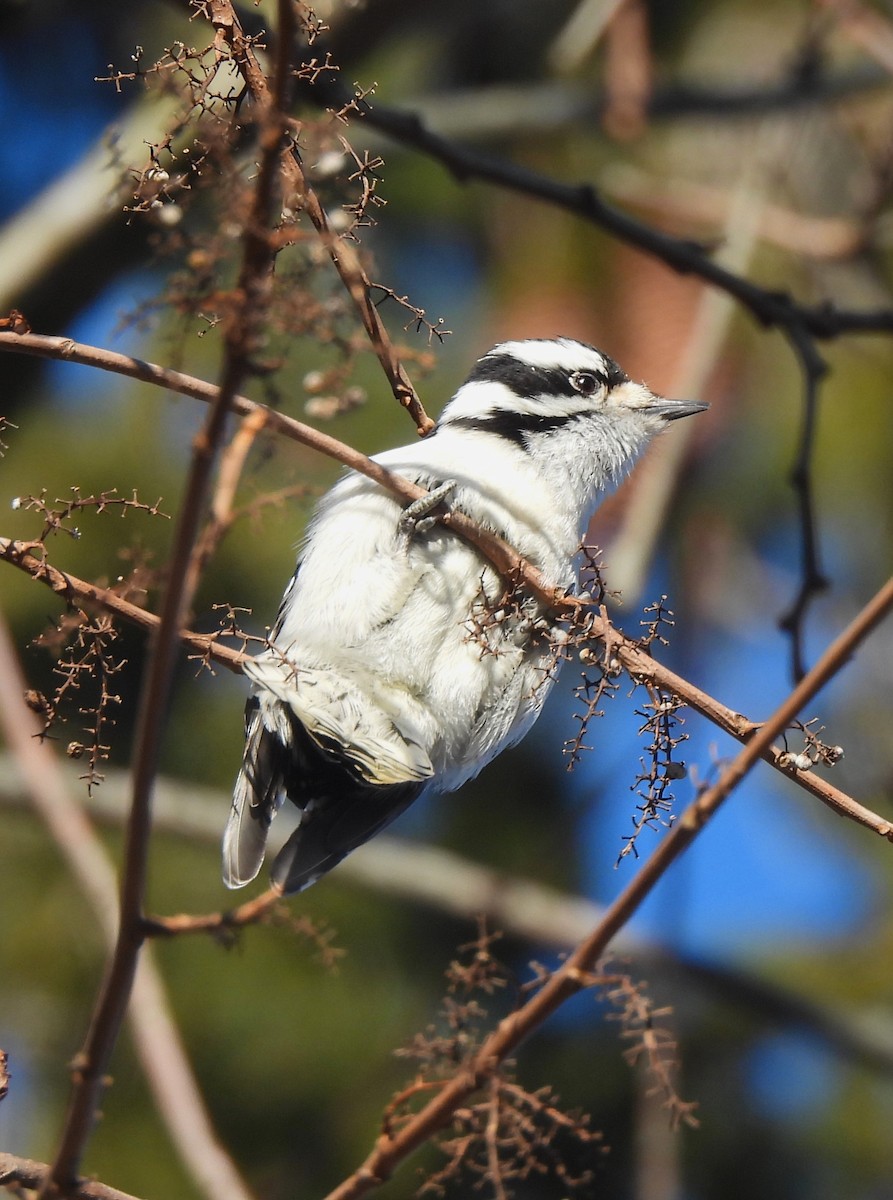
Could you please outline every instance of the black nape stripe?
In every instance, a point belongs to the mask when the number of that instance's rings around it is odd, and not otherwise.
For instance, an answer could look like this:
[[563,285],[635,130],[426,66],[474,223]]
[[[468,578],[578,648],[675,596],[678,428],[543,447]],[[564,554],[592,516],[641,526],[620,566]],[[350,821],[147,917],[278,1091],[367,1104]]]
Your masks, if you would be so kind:
[[581,413],[544,416],[497,409],[478,416],[462,416],[449,419],[441,426],[447,428],[458,428],[493,434],[526,449],[529,435],[550,432],[581,419]]

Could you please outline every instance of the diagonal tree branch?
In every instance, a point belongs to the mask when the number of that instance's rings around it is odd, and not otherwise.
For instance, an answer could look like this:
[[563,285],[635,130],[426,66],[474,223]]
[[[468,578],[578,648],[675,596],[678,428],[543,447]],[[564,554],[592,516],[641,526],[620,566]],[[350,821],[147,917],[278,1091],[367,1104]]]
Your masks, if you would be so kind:
[[[849,333],[893,333],[893,307],[859,310],[842,309],[829,302],[809,304],[798,301],[788,292],[765,288],[714,260],[709,250],[699,242],[670,234],[637,218],[609,202],[593,183],[565,183],[511,161],[503,160],[435,132],[417,114],[394,107],[360,101],[365,124],[437,160],[460,184],[478,180],[548,203],[601,228],[623,242],[657,258],[679,274],[693,274],[736,299],[762,327],[778,328],[789,335],[795,328],[818,340],[831,340]],[[331,105],[333,91],[344,98],[343,90],[329,81],[320,90],[320,103]]]
[[[587,614],[591,635],[610,645],[611,652],[634,680],[648,683],[682,699],[685,704],[742,743],[746,743],[760,726],[722,703],[654,659],[646,649],[614,627],[604,609]],[[159,617],[119,597],[115,593],[60,570],[33,554],[34,545],[0,537],[0,557],[45,584],[69,602],[91,602],[102,606],[149,632],[158,629]],[[867,808],[811,770],[801,770],[791,762],[791,755],[778,746],[770,745],[761,753],[766,762],[839,814],[893,842],[893,823]],[[245,655],[220,644],[214,636],[181,629],[181,640],[201,658],[212,660],[236,672],[241,670]]]
[[[79,344],[69,339],[43,335],[0,332],[0,352],[19,352],[83,364],[125,375],[210,403],[216,395],[215,387],[200,379],[109,350]],[[688,705],[743,743],[758,726],[659,664],[633,640],[616,631],[604,610],[589,614],[591,632],[611,644],[621,662],[634,678],[650,681],[682,699]],[[239,395],[232,398],[232,409],[239,414],[263,420],[266,428],[310,447],[371,478],[399,498],[409,503],[425,494],[423,490],[331,436]],[[39,553],[41,546],[0,538],[0,555],[67,598],[96,602],[146,629],[155,629],[158,618],[109,591],[50,566]],[[555,609],[580,602],[559,592],[505,542],[458,512],[450,512],[443,519],[454,531],[474,544],[512,583],[520,579],[545,605]],[[893,841],[893,826],[811,771],[799,771],[780,748],[770,746],[763,755],[768,762],[840,814]],[[239,671],[243,655],[220,644],[213,636],[181,630],[181,638],[199,654]]]
[[[214,386],[191,376],[108,350],[78,344],[69,339],[33,334],[13,334],[0,332],[0,351],[19,352],[93,366],[141,380],[212,404],[218,392]],[[232,410],[242,415],[264,413],[266,428],[309,446],[370,478],[403,501],[410,503],[427,495],[424,489],[395,474],[360,452],[322,432],[241,396],[233,395],[231,403]],[[441,521],[477,547],[510,582],[523,578],[525,585],[547,608],[578,608],[580,602],[551,585],[537,569],[527,562],[502,539],[481,527],[458,510],[442,514]]]
[[684,852],[754,765],[773,739],[784,730],[806,703],[841,669],[855,649],[893,608],[893,579],[889,580],[834,642],[768,721],[754,735],[713,786],[696,798],[635,878],[605,912],[603,919],[565,962],[523,1006],[500,1023],[461,1070],[445,1083],[439,1093],[394,1133],[382,1135],[362,1165],[331,1192],[326,1200],[354,1200],[381,1185],[408,1156],[452,1121],[456,1110],[491,1078],[496,1068],[569,998],[590,985],[593,970],[609,944],[676,859]]
[[[70,605],[86,603],[95,604],[154,635],[159,629],[160,617],[126,600],[110,589],[104,588],[62,571],[47,562],[41,554],[35,554],[34,550],[43,550],[40,544],[0,538],[0,558],[43,583],[59,595]],[[241,671],[245,655],[218,643],[215,636],[181,629],[179,635],[182,642],[199,656],[212,660],[237,673]]]

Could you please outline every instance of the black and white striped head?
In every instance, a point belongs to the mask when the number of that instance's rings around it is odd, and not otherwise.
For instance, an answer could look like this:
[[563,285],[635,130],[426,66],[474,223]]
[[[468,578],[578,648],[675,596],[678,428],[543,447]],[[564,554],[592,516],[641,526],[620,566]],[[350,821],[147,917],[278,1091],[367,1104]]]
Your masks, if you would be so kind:
[[438,429],[463,429],[494,435],[534,453],[544,436],[575,431],[582,433],[595,426],[605,433],[615,431],[624,443],[637,432],[647,440],[668,421],[706,409],[704,403],[669,400],[654,394],[645,385],[634,382],[610,356],[591,346],[568,338],[508,341],[495,346],[479,360],[440,418]]

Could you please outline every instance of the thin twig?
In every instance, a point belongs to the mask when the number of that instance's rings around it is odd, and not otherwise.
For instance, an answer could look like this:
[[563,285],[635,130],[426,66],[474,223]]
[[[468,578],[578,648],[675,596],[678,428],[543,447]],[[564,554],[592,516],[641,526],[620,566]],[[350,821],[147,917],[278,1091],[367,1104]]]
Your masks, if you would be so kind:
[[[648,651],[615,629],[603,610],[590,618],[592,633],[607,642],[612,652],[633,679],[649,682],[672,695],[678,696],[687,706],[700,713],[742,743],[747,744],[763,727],[731,709],[653,659]],[[853,820],[893,843],[893,823],[863,806],[812,771],[802,771],[789,762],[790,756],[781,748],[768,744],[761,751],[762,757],[782,773],[815,796],[840,815]]]
[[[67,604],[94,603],[152,634],[156,634],[161,622],[158,616],[120,597],[116,592],[91,583],[58,569],[33,552],[40,544],[0,538],[0,558],[19,568],[64,598]],[[215,636],[181,629],[179,633],[181,641],[203,658],[212,659],[236,673],[241,671],[245,655],[218,643]]]
[[[32,1191],[40,1190],[49,1179],[50,1169],[47,1164],[20,1157],[4,1152],[0,1152],[0,1187],[12,1189],[17,1186]],[[129,1193],[126,1193],[94,1180],[80,1180],[68,1193],[72,1200],[140,1200]]]
[[216,485],[211,501],[209,518],[195,545],[190,565],[189,590],[194,593],[205,570],[234,519],[233,505],[235,496],[248,454],[258,435],[265,428],[266,420],[264,413],[256,411],[245,416],[221,456]]
[[[461,184],[477,179],[534,198],[573,214],[607,231],[619,240],[657,258],[679,274],[694,275],[736,298],[764,328],[776,327],[787,333],[797,327],[813,338],[827,340],[851,333],[893,333],[893,307],[864,310],[841,309],[829,302],[805,305],[786,292],[765,288],[715,261],[708,248],[693,239],[678,237],[638,219],[607,201],[592,183],[564,183],[513,162],[502,160],[434,132],[415,113],[378,104],[371,105],[360,102],[365,124],[439,161]],[[328,92],[338,85],[329,83]]]
[[816,434],[820,382],[827,371],[827,365],[822,357],[815,353],[811,343],[801,339],[796,345],[803,379],[803,410],[801,431],[796,459],[791,472],[791,482],[798,500],[801,555],[801,582],[796,596],[787,612],[780,618],[779,626],[791,636],[791,671],[795,680],[801,679],[805,673],[804,632],[803,624],[811,599],[828,587],[828,581],[821,569],[815,511],[815,499],[811,468],[812,455]]
[[144,929],[148,937],[169,937],[192,933],[227,933],[263,921],[274,907],[282,901],[282,890],[272,885],[267,891],[233,909],[207,914],[179,914],[171,916],[152,916],[145,919]]
[[[370,294],[370,282],[353,247],[330,229],[325,211],[307,179],[296,147],[291,146],[282,154],[281,167],[287,188],[293,193],[296,205],[305,212],[316,230],[356,308],[371,344],[390,384],[395,398],[410,412],[420,435],[426,435],[435,425],[426,413],[408,375],[399,358]],[[211,22],[233,49],[235,62],[255,103],[265,106],[270,104],[270,89],[265,75],[243,30],[234,6],[226,0],[212,0],[210,7]],[[293,44],[288,32],[280,27],[277,38],[288,48]]]
[[526,1004],[499,1023],[464,1069],[446,1083],[442,1090],[389,1137],[381,1137],[363,1164],[328,1195],[327,1200],[354,1200],[386,1182],[401,1162],[452,1120],[455,1110],[488,1081],[506,1057],[568,999],[590,984],[592,971],[613,937],[627,922],[672,863],[683,853],[754,765],[773,739],[787,727],[804,705],[841,669],[856,648],[893,607],[893,582],[892,578],[833,643],[768,721],[755,734],[715,783],[692,803],[636,877],[607,910],[598,925]]

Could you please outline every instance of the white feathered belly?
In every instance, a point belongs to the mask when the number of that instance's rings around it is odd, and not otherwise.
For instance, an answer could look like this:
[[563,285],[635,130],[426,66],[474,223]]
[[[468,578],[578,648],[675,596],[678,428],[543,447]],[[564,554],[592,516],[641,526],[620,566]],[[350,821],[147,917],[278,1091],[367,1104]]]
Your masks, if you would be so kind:
[[337,579],[318,570],[312,552],[305,557],[289,605],[288,615],[274,641],[281,660],[277,666],[264,655],[248,674],[289,704],[310,732],[356,748],[359,736],[361,760],[369,759],[371,782],[399,779],[401,755],[406,778],[424,778],[427,758],[434,788],[452,791],[477,772],[502,749],[520,738],[533,723],[551,685],[551,653],[541,634],[532,640],[529,617],[512,611],[495,618],[505,585],[495,571],[455,536],[445,531],[419,544],[379,553],[353,564],[342,558]]

